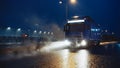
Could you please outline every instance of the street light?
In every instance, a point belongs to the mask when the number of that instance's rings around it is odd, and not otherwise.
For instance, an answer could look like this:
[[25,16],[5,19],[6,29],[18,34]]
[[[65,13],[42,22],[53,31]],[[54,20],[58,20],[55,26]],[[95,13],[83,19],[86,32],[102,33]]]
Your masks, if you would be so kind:
[[51,32],[51,35],[53,35],[53,32]]
[[39,31],[39,34],[43,33],[41,32],[43,31]]
[[11,30],[11,27],[7,27],[7,30]]
[[72,4],[76,4],[78,2],[75,0],[70,0],[71,5]]
[[16,39],[18,35],[19,37],[21,34],[21,28],[18,28],[16,31]]
[[[75,5],[77,2],[77,0],[66,0],[66,22],[68,22],[68,7],[69,3],[73,5]],[[60,0],[59,3],[60,4],[64,3]]]
[[34,30],[34,33],[37,33],[37,30]]
[[21,28],[19,28],[18,27],[17,32],[20,32],[21,30]]
[[46,31],[44,31],[44,34],[46,34]]
[[48,36],[50,33],[51,32],[48,32]]
[[59,4],[62,4],[62,1],[59,1]]
[[11,36],[11,27],[7,27],[6,30],[6,34],[5,32],[6,36]]

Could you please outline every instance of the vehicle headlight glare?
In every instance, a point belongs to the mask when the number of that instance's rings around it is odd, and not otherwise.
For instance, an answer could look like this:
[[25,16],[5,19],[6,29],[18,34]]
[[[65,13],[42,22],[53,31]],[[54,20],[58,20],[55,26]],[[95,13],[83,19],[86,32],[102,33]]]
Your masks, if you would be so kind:
[[86,40],[82,40],[81,42],[81,46],[86,46],[87,45],[87,41]]

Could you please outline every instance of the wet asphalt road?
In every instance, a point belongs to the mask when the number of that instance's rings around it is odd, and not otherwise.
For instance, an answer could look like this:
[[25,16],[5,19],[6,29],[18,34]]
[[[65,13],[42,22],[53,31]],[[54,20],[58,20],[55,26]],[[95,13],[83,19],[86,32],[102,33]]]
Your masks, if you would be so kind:
[[112,45],[101,46],[97,46],[93,48],[89,49],[81,49],[75,53],[70,52],[68,49],[64,49],[52,51],[46,52],[39,52],[35,55],[27,56],[19,58],[12,58],[8,60],[4,60],[0,61],[0,68],[120,68],[120,44],[110,44]]

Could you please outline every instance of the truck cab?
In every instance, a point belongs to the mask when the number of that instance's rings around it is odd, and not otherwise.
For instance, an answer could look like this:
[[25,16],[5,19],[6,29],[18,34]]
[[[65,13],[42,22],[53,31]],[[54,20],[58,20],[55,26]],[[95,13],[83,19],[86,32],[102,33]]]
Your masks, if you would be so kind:
[[100,39],[101,33],[100,35],[101,31],[100,28],[96,25],[87,21],[88,20],[82,19],[76,19],[78,20],[74,19],[76,20],[69,20],[64,26],[65,37],[70,41],[72,42],[71,47],[69,47],[73,49],[78,48],[89,48],[91,46],[95,45],[99,45]]

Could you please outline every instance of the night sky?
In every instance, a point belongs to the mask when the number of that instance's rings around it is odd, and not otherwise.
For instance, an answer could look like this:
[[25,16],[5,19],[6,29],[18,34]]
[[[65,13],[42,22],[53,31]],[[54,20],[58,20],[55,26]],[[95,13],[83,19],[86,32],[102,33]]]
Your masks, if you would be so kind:
[[[62,28],[65,23],[66,23],[65,20],[66,9],[65,11],[66,0],[63,0],[63,3],[61,4],[59,4],[59,0],[0,0],[0,27],[3,26],[19,27],[26,28],[34,28],[34,26],[35,24],[46,25],[55,23],[56,24]],[[94,19],[96,23],[100,24],[102,27],[114,32],[118,35],[120,34],[120,7],[119,0],[76,0],[78,1],[76,5],[70,5],[69,3],[68,14],[68,18],[69,18],[74,15],[85,16],[89,16]]]

